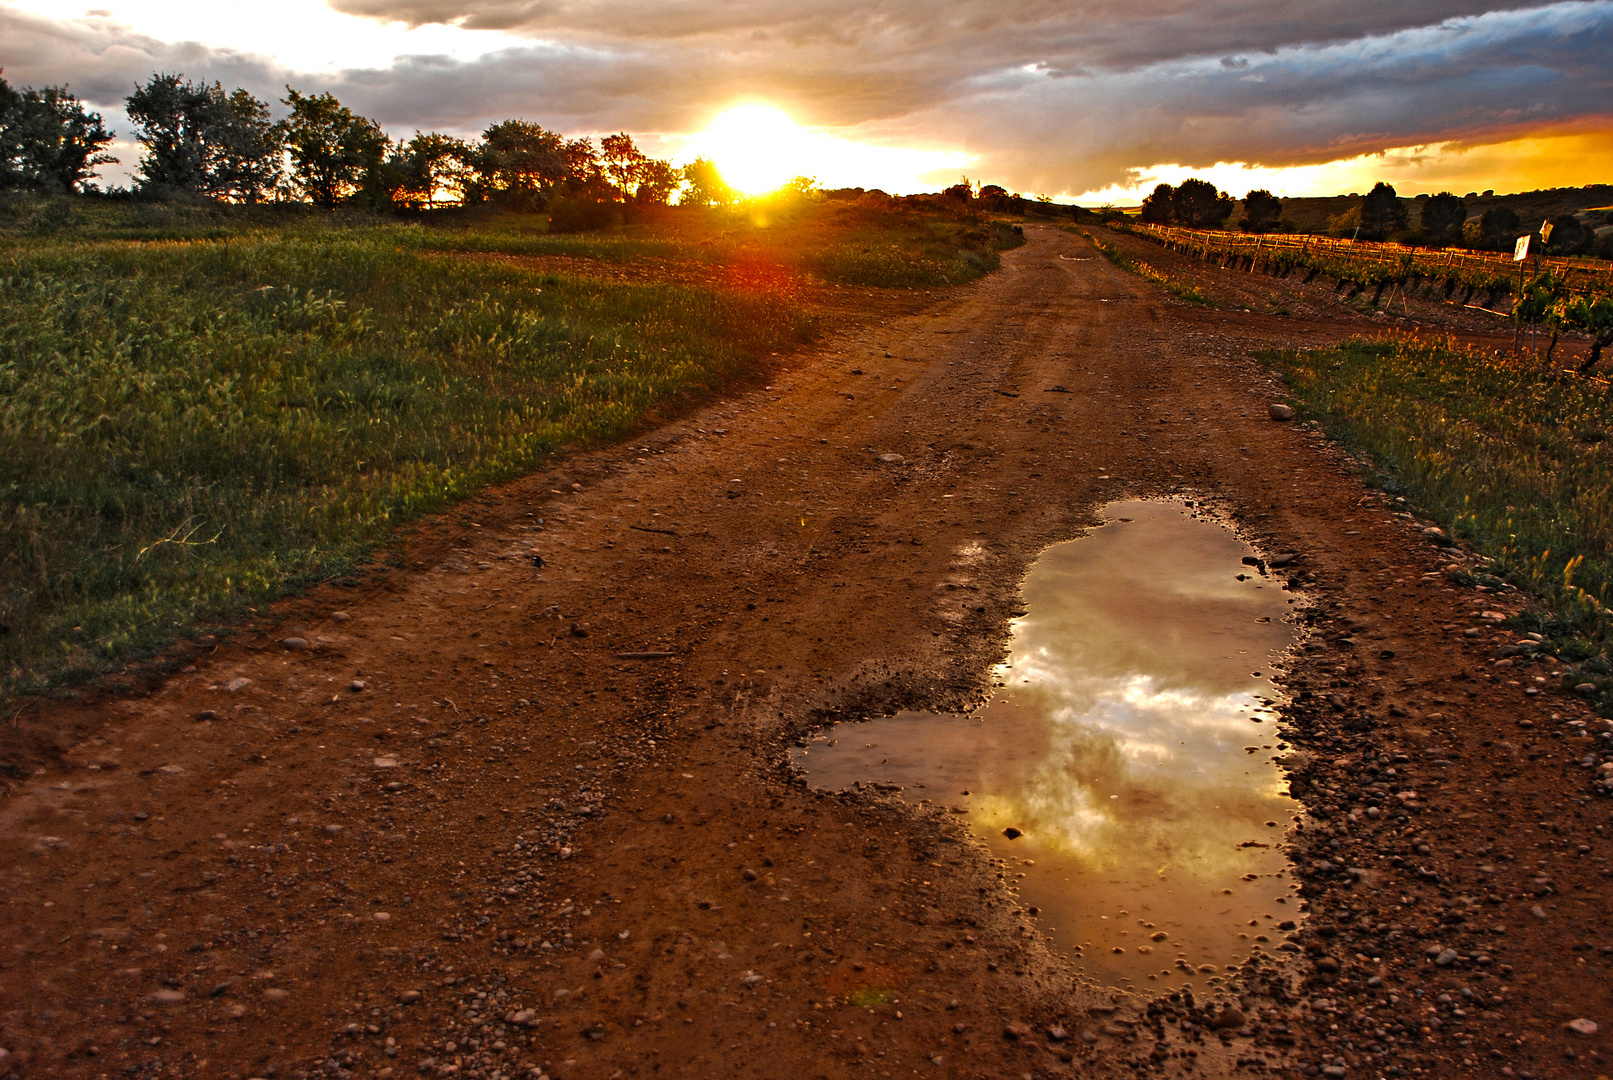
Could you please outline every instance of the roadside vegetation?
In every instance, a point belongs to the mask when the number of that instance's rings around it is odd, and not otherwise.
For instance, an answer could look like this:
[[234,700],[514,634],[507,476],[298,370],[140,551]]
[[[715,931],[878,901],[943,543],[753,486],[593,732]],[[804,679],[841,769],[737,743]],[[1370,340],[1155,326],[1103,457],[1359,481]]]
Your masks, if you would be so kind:
[[[182,664],[185,639],[202,638],[292,588],[362,569],[395,526],[543,465],[564,449],[615,439],[705,396],[807,341],[836,286],[898,288],[964,282],[995,267],[998,249],[1021,242],[1014,229],[952,207],[810,193],[735,209],[664,207],[653,220],[586,233],[553,234],[543,213],[449,210],[409,222],[352,211],[179,200],[143,202],[68,195],[14,194],[0,201],[0,697],[49,690],[155,656]],[[590,274],[588,266],[660,267],[666,274]],[[566,269],[551,271],[532,255],[570,256]]]
[[1304,418],[1318,422],[1329,436],[1371,458],[1384,490],[1403,497],[1490,560],[1481,577],[1462,576],[1465,583],[1499,585],[1504,580],[1544,598],[1551,615],[1522,628],[1544,636],[1542,651],[1567,663],[1566,684],[1593,699],[1603,715],[1613,716],[1613,610],[1613,389],[1607,381],[1564,372],[1527,357],[1502,357],[1448,343],[1398,338],[1349,342],[1336,348],[1263,354],[1263,359],[1284,376]]
[[1209,298],[1197,287],[1166,274],[1145,261],[1132,258],[1118,248],[1115,244],[1100,240],[1088,232],[1082,232],[1101,254],[1117,267],[1142,277],[1159,285],[1171,294],[1189,303],[1202,306],[1213,306]]

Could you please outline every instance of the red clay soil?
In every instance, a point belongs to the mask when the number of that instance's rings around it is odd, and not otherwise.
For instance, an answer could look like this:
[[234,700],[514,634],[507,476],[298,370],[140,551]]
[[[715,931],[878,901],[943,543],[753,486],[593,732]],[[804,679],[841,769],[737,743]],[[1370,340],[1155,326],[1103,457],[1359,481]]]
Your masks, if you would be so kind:
[[[0,1067],[25,1077],[1228,1076],[1598,1076],[1605,1036],[1572,1033],[1565,1021],[1610,1022],[1607,803],[1591,799],[1594,719],[1535,667],[1496,666],[1497,618],[1527,599],[1454,587],[1439,571],[1453,556],[1358,481],[1349,461],[1314,432],[1267,418],[1281,390],[1250,350],[1326,341],[1371,325],[1346,311],[1312,319],[1187,307],[1102,260],[1082,237],[1032,226],[996,275],[848,327],[759,386],[654,432],[491,492],[405,538],[401,564],[352,588],[315,589],[151,690],[40,707],[20,732],[78,732],[75,744],[0,800],[5,905],[0,974]],[[1134,495],[1206,502],[1266,554],[1300,553],[1288,572],[1308,638],[1287,664],[1284,759],[1306,813],[1289,840],[1309,912],[1298,930],[1172,1000],[1096,987],[1056,950],[959,816],[888,794],[814,792],[787,767],[793,741],[826,725],[904,709],[965,709],[985,699],[1027,566],[1046,545],[1081,535],[1102,503]]]

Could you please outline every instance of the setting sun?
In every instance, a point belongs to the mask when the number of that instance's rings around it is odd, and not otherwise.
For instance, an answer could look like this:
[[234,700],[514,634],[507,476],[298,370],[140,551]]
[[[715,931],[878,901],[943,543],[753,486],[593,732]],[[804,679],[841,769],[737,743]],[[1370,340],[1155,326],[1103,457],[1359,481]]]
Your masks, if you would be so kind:
[[807,167],[805,149],[811,136],[779,109],[768,105],[752,104],[734,107],[717,116],[697,142],[701,154],[713,160],[730,186],[746,194],[760,194],[777,188],[795,176],[812,171]]
[[712,159],[728,184],[744,194],[755,195],[773,191],[796,176],[812,176],[824,187],[851,186],[880,187],[897,193],[921,190],[956,180],[956,171],[972,162],[972,156],[960,152],[877,145],[803,127],[778,108],[761,102],[734,106],[718,114],[704,131],[688,140],[688,154]]

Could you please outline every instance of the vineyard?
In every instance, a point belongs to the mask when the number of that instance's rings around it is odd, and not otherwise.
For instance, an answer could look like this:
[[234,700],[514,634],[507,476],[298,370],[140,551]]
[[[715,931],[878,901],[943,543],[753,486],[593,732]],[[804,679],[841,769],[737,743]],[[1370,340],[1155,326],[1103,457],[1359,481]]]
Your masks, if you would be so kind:
[[1581,370],[1589,370],[1613,341],[1613,263],[1595,259],[1545,257],[1518,264],[1510,255],[1461,249],[1421,249],[1398,244],[1348,241],[1310,235],[1250,234],[1121,222],[1110,227],[1149,239],[1170,249],[1223,266],[1282,277],[1304,272],[1304,284],[1326,277],[1352,297],[1372,288],[1372,303],[1377,304],[1387,289],[1415,290],[1466,306],[1477,297],[1484,307],[1494,308],[1510,294],[1512,315],[1519,324],[1539,325],[1550,333],[1552,350],[1562,332],[1581,333],[1591,337],[1591,353]]

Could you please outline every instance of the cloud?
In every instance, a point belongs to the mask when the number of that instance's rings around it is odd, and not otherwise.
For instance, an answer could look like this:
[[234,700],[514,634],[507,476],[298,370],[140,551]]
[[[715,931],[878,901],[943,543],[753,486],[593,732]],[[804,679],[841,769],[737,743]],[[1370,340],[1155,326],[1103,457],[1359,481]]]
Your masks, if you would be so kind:
[[[1151,163],[1245,161],[1270,166],[1307,164],[1409,145],[1500,137],[1598,118],[1613,125],[1613,0],[1570,0],[1498,8],[1473,0],[1439,0],[1413,5],[1383,0],[1249,0],[1183,4],[1178,0],[1099,1],[1077,8],[1061,0],[733,0],[335,0],[353,33],[393,34],[405,52],[373,63],[298,70],[283,57],[254,52],[252,35],[207,45],[164,40],[109,18],[53,19],[0,2],[7,78],[15,83],[70,82],[80,94],[109,110],[153,70],[176,70],[277,97],[286,81],[306,90],[328,90],[398,133],[434,128],[466,133],[513,114],[573,132],[627,130],[668,149],[737,99],[772,101],[804,123],[877,143],[966,151],[979,157],[974,173],[1019,190],[1075,192],[1117,183]],[[478,35],[474,56],[435,46]]]

